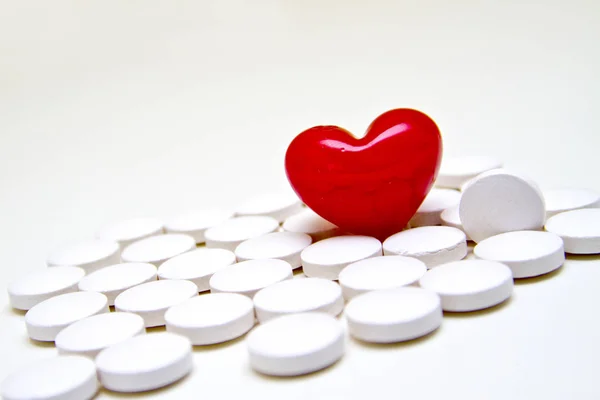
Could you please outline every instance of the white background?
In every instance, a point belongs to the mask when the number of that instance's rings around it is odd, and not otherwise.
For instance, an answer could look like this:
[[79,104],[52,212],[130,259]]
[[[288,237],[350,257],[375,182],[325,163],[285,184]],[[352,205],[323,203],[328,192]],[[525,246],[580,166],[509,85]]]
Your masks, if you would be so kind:
[[[440,1],[241,0],[185,1],[28,1],[0,0],[0,290],[5,293],[6,282],[27,271],[43,268],[45,256],[56,244],[93,235],[98,226],[118,218],[150,215],[167,216],[185,209],[235,204],[247,196],[286,184],[282,163],[286,146],[297,133],[316,124],[338,124],[360,134],[373,118],[389,108],[410,107],[425,111],[438,123],[444,137],[445,155],[488,154],[502,158],[508,166],[531,176],[543,187],[582,186],[600,190],[598,166],[600,87],[600,4],[596,1]],[[357,399],[372,397],[418,399],[599,399],[598,371],[599,345],[600,264],[596,257],[572,257],[560,271],[546,278],[517,283],[511,302],[492,311],[446,317],[440,331],[422,340],[393,346],[368,346],[349,340],[347,355],[330,370],[297,379],[273,379],[258,375],[249,368],[243,340],[196,351],[196,370],[181,383],[147,396],[165,398]],[[15,368],[55,353],[55,348],[31,343],[26,336],[22,315],[9,309],[5,295],[1,300],[0,329],[0,379]],[[120,396],[102,391],[99,398]]]

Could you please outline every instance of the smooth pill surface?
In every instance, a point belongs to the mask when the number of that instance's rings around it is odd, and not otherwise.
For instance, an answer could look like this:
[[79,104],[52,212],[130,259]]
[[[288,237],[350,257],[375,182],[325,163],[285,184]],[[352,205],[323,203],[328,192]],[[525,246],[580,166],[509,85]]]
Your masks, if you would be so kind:
[[440,294],[443,310],[454,312],[468,312],[488,308],[503,302],[511,296],[513,288],[513,280],[512,273],[509,267],[499,262],[483,260],[464,260],[441,265],[428,271],[419,281],[421,287]]
[[288,217],[298,212],[302,211],[302,203],[292,190],[287,191],[273,192],[266,193],[252,197],[236,208],[236,216],[266,216],[274,218],[279,222],[283,222]]
[[[460,222],[459,206],[457,205],[447,209],[442,212],[440,217],[442,225],[452,227],[460,230],[464,232],[464,228],[461,221]],[[467,235],[467,240],[470,240],[468,236]]]
[[344,268],[339,275],[339,282],[345,299],[348,300],[360,294],[376,290],[389,289],[412,285],[416,285],[419,279],[424,275],[427,270],[426,264],[416,258],[401,256],[378,256],[359,261],[351,264]]
[[297,279],[287,280],[262,289],[254,297],[254,306],[256,310],[256,315],[258,320],[263,323],[273,318],[288,314],[315,311],[320,311],[335,316],[342,312],[344,305],[344,301],[341,289],[339,285],[331,280],[319,278],[308,278],[304,279]]
[[12,307],[21,310],[28,310],[37,304],[52,297],[62,294],[78,291],[78,282],[85,276],[85,271],[78,267],[63,266],[63,267],[44,268],[27,274],[17,279],[9,284],[8,289],[9,299]]
[[119,392],[142,392],[166,386],[181,379],[191,371],[193,367],[192,347],[190,341],[185,337],[167,332],[163,332],[136,336],[103,350],[96,358],[96,365],[101,383],[106,389]]
[[196,247],[196,242],[191,236],[183,234],[167,234],[150,237],[134,242],[123,250],[121,257],[124,262],[151,263],[158,267],[165,261],[171,258],[188,251]]
[[171,307],[165,314],[166,326],[167,331],[185,336],[195,345],[207,345],[225,342],[241,336],[250,330],[255,323],[253,302],[246,296],[233,293],[211,293],[211,294],[195,297]]
[[441,213],[446,209],[458,205],[461,197],[461,193],[455,190],[447,189],[441,189],[433,188],[428,194],[414,216],[408,224],[412,227],[430,226],[441,225]]
[[310,235],[313,241],[314,242],[338,235],[340,233],[340,229],[336,226],[323,218],[310,209],[305,209],[298,213],[287,218],[283,224],[282,227],[284,231],[291,232],[304,233]]
[[589,208],[595,208],[600,207],[600,194],[594,191],[587,189],[582,189],[566,188],[564,189],[555,189],[542,191],[543,193],[546,205],[546,214],[547,218],[555,215],[559,213],[578,209]]
[[74,354],[94,358],[99,352],[105,348],[133,337],[145,333],[144,321],[140,316],[131,313],[113,312],[96,315],[80,320],[63,329],[56,337],[55,344],[60,354]]
[[100,268],[120,262],[119,246],[117,242],[109,241],[98,239],[82,241],[73,243],[57,249],[50,254],[47,259],[48,266],[76,266],[80,267],[86,271],[86,273],[90,273]]
[[40,341],[54,341],[59,332],[73,323],[87,317],[101,313],[109,312],[108,302],[106,296],[100,293],[92,292],[74,292],[60,295],[49,299],[39,303],[30,309],[25,316],[25,321],[29,338]]
[[464,156],[460,157],[453,157],[443,158],[440,167],[439,173],[435,183],[436,186],[456,189],[460,189],[467,181],[486,171],[497,169],[502,167],[502,162],[492,157],[486,156]]
[[96,235],[98,238],[119,243],[122,249],[135,241],[155,235],[162,234],[163,232],[163,223],[161,220],[154,218],[134,218],[113,223],[103,227],[98,231]]
[[348,264],[368,258],[382,255],[382,246],[380,241],[375,238],[367,236],[340,236],[323,240],[308,246],[301,254],[303,269],[305,275],[311,277],[318,277],[333,280],[337,280],[340,273]]
[[514,278],[525,278],[543,275],[559,268],[565,262],[565,255],[562,238],[552,233],[539,231],[515,231],[493,236],[482,241],[474,247],[474,255],[481,259],[500,262],[510,267]]
[[253,260],[241,262],[222,269],[216,272],[209,281],[211,292],[216,293],[226,292],[242,294],[251,298],[261,289],[287,279],[291,279],[293,275],[291,265],[286,261],[274,259],[267,259],[263,260]]
[[300,255],[302,251],[312,243],[312,238],[308,235],[303,233],[283,232],[275,232],[246,240],[237,246],[235,250],[235,255],[238,261],[244,261],[256,259],[280,259],[288,262],[294,269],[299,267],[303,264]]
[[87,358],[78,356],[58,356],[37,361],[9,375],[2,383],[1,395],[4,400],[87,400],[93,398],[98,389],[98,384],[95,365],[93,361]]
[[600,209],[593,208],[570,211],[558,214],[548,219],[545,226],[546,231],[553,233],[561,237],[564,243],[564,248],[567,253],[576,254],[600,254]]
[[382,343],[390,343],[411,340],[428,334],[435,330],[441,325],[443,317],[440,298],[438,294],[432,291],[414,287],[399,288],[373,291],[356,297],[349,302],[345,310],[350,335],[367,342]]
[[206,246],[210,248],[222,248],[233,251],[242,241],[255,237],[267,234],[275,231],[279,228],[279,224],[277,220],[271,217],[265,216],[244,216],[230,219],[205,231]]
[[131,288],[118,295],[115,301],[115,307],[116,311],[130,312],[137,314],[143,318],[146,327],[160,326],[165,325],[164,315],[167,309],[172,306],[180,303],[199,294],[195,284],[186,280],[160,280],[142,284]]
[[293,376],[307,374],[330,366],[342,357],[344,353],[344,338],[342,326],[338,320],[330,315],[317,312],[286,315],[272,320],[255,328],[248,336],[247,344],[252,368],[264,374],[278,376]]
[[218,225],[233,217],[233,213],[228,211],[215,209],[216,210],[203,210],[187,212],[176,216],[166,221],[165,226],[166,233],[183,233],[192,236],[198,244],[205,242],[205,231],[210,228]]

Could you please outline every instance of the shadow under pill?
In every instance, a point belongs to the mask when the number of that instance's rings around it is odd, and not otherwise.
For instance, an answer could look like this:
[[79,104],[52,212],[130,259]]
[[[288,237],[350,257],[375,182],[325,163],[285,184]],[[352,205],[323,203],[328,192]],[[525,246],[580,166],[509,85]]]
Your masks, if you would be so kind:
[[28,343],[33,345],[37,347],[44,348],[53,348],[55,347],[55,343],[52,341],[40,341],[27,337],[27,339]]
[[27,310],[22,310],[16,309],[12,307],[9,305],[7,305],[4,310],[4,314],[12,314],[12,315],[24,317],[27,312]]
[[352,336],[349,336],[351,342],[363,347],[376,350],[385,350],[405,348],[419,345],[429,341],[438,336],[443,327],[443,322],[442,325],[433,331],[425,335],[418,338],[413,339],[404,341],[391,343],[375,343],[363,341]]
[[467,312],[456,312],[444,311],[444,318],[458,319],[465,318],[471,318],[478,317],[494,313],[499,311],[510,306],[514,298],[514,294],[503,302],[491,307],[485,309]]
[[528,278],[519,278],[514,280],[515,286],[519,286],[537,283],[545,281],[553,278],[561,274],[565,267],[564,265],[546,274]]
[[574,254],[566,253],[566,256],[567,260],[584,261],[600,261],[600,254]]
[[161,326],[147,327],[146,329],[146,333],[153,333],[162,332],[166,332],[166,326],[163,325]]

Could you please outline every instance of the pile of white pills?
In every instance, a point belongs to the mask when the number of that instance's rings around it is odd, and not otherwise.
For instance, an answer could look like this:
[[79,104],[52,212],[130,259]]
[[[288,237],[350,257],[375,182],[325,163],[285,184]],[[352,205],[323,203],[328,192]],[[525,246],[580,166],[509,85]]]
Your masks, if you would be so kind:
[[[473,156],[444,160],[435,185],[407,227],[398,227],[398,232],[384,240],[344,232],[303,205],[296,196],[286,191],[255,196],[231,211],[215,209],[190,211],[168,219],[138,218],[114,222],[96,231],[95,238],[62,246],[47,256],[47,267],[23,275],[7,286],[11,307],[25,311],[24,324],[31,341],[54,342],[59,356],[43,359],[8,376],[0,389],[4,399],[91,399],[101,387],[114,392],[143,392],[170,385],[189,374],[203,354],[194,352],[194,346],[209,346],[230,341],[241,342],[247,349],[247,363],[260,374],[286,377],[312,373],[342,361],[348,334],[359,342],[394,343],[412,340],[432,333],[442,325],[445,313],[478,311],[506,302],[513,292],[514,279],[537,277],[559,269],[565,261],[565,254],[600,254],[600,194],[588,189],[555,189],[542,191],[528,177],[504,169],[495,158]],[[473,255],[467,258],[469,241],[474,242]],[[165,332],[149,328],[165,326]]]

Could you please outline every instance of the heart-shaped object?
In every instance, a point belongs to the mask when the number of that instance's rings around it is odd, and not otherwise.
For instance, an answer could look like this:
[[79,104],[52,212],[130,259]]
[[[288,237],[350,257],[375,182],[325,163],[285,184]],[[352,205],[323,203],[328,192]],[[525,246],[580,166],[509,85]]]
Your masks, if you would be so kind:
[[316,126],[299,134],[288,147],[285,162],[287,176],[293,188],[302,201],[319,215],[348,232],[376,237],[382,240],[406,227],[434,183],[442,156],[442,143],[439,130],[434,121],[422,112],[410,109],[396,109],[388,111],[376,118],[368,128],[365,137],[357,139],[347,131],[337,126]]

